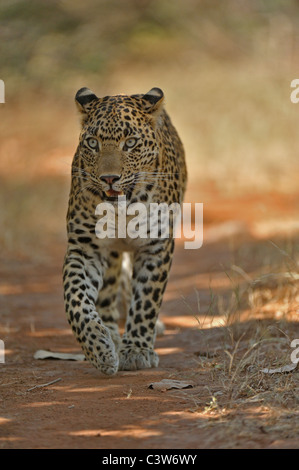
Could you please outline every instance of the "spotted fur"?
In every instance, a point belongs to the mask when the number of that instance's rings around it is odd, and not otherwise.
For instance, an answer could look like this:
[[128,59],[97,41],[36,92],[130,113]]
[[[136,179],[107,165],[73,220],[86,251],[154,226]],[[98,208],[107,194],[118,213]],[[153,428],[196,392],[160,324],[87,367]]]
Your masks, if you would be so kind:
[[[114,202],[120,194],[125,195],[127,203],[142,202],[148,207],[151,202],[182,203],[187,179],[183,147],[176,131],[163,107],[164,93],[156,87],[144,95],[121,95],[99,98],[86,87],[77,92],[75,101],[80,112],[82,126],[78,146],[72,163],[72,177],[67,218],[68,245],[63,270],[65,305],[68,321],[88,360],[105,374],[114,374],[119,370],[133,370],[158,366],[158,357],[154,349],[156,323],[171,265],[174,247],[174,237],[165,238],[114,238],[98,239],[95,229],[98,218],[95,214],[96,205],[104,201]],[[121,287],[122,255],[129,252],[133,265],[130,286],[130,303],[128,308],[124,334],[120,337],[118,327],[118,292]]]

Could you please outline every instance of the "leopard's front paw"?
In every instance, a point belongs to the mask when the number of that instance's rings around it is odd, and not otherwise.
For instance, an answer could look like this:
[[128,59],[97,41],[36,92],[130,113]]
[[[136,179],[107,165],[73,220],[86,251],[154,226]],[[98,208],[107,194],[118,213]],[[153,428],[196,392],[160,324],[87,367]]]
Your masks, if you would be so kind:
[[87,359],[98,369],[105,374],[110,375],[114,375],[118,370],[118,357],[113,340],[112,340],[110,332],[108,328],[100,324],[95,320],[91,320],[88,325],[88,331],[84,339],[81,343],[82,348]]
[[159,363],[159,358],[153,349],[147,348],[138,347],[132,344],[128,345],[123,345],[119,352],[119,370],[133,370],[144,369],[148,368],[157,367]]
[[119,333],[118,326],[113,323],[105,323],[105,326],[109,329],[112,341],[113,341],[115,348],[116,352],[120,349],[121,345],[121,337]]

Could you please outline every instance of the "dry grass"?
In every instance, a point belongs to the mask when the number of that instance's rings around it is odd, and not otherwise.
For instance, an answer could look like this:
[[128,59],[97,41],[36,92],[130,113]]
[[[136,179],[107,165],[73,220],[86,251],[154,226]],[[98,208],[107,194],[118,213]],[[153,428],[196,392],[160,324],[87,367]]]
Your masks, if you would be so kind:
[[[271,242],[266,246],[256,243],[243,245],[243,251],[252,254],[250,258],[238,256],[239,265],[226,270],[232,286],[229,293],[220,294],[211,290],[210,295],[210,304],[206,313],[200,312],[201,350],[196,353],[197,366],[191,375],[195,383],[198,373],[207,386],[180,392],[190,405],[190,411],[198,416],[198,427],[205,428],[212,433],[211,446],[217,437],[223,447],[242,447],[242,441],[254,446],[266,447],[286,438],[298,443],[299,433],[298,419],[299,411],[299,367],[290,373],[265,373],[263,369],[274,369],[291,364],[291,341],[299,336],[299,294],[298,239],[294,239],[292,244],[281,241]],[[266,257],[271,254],[272,263],[265,266],[261,253]],[[219,327],[219,315],[223,320]],[[281,246],[288,245],[288,251]]]
[[[263,437],[272,442],[279,439],[291,438],[298,442],[299,434],[298,418],[299,410],[299,396],[298,392],[299,380],[299,371],[288,374],[266,374],[261,370],[266,367],[276,367],[290,363],[290,342],[286,332],[286,324],[276,323],[275,328],[264,321],[253,320],[249,324],[238,324],[238,333],[242,336],[234,337],[233,329],[229,328],[224,333],[224,337],[228,340],[226,349],[221,354],[218,350],[216,357],[211,359],[199,358],[199,367],[206,372],[207,387],[200,394],[194,393],[185,397],[192,403],[190,411],[197,414],[202,420],[201,425],[213,430],[214,439],[216,434],[225,447],[242,447],[242,439],[246,439],[247,445],[250,440],[257,441],[262,448]],[[288,331],[299,337],[299,324],[288,324]]]

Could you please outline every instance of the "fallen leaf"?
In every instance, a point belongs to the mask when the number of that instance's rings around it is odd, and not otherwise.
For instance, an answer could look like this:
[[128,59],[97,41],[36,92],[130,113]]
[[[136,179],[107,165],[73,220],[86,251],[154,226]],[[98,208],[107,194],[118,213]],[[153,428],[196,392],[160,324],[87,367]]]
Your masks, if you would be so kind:
[[34,359],[41,359],[39,360],[52,359],[69,360],[78,361],[84,361],[86,357],[82,354],[78,354],[62,353],[43,350],[37,350],[34,355]]
[[159,390],[180,389],[193,388],[193,383],[177,380],[163,379],[160,381],[151,383],[148,388],[153,389]]
[[288,373],[294,371],[297,367],[298,363],[293,363],[288,365],[287,365],[274,369],[270,369],[266,368],[261,370],[261,372],[268,374],[281,373]]

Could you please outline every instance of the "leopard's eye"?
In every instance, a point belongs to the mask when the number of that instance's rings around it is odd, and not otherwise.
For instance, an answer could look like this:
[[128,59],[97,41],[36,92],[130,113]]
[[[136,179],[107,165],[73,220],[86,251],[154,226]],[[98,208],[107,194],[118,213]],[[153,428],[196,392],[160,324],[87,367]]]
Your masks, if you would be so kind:
[[125,147],[129,149],[133,148],[136,144],[137,143],[137,139],[135,138],[128,138],[125,142]]
[[95,149],[98,148],[98,140],[94,138],[90,137],[91,138],[86,139],[86,141],[88,145],[91,149]]

